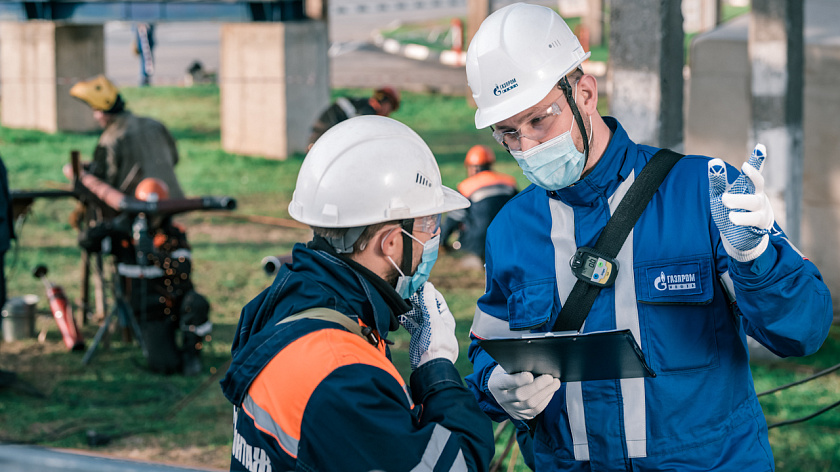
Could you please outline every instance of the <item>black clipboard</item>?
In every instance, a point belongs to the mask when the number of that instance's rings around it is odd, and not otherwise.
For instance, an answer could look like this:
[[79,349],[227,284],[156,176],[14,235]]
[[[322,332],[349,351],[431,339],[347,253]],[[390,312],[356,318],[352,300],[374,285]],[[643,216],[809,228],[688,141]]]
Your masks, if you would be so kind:
[[591,380],[600,380],[647,377],[657,376],[645,362],[644,355],[635,340],[630,330],[616,330],[581,334],[576,332],[548,333],[544,335],[519,338],[481,339],[476,342],[509,373],[528,371],[536,375],[549,374],[565,382]]

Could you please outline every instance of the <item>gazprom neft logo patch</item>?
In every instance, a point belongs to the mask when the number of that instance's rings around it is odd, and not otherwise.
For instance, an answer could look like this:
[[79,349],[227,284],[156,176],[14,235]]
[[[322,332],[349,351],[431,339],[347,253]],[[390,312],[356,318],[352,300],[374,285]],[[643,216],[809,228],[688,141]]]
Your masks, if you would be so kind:
[[696,288],[697,277],[697,273],[683,273],[666,275],[663,270],[658,277],[654,280],[654,287],[660,291],[670,290],[668,291],[692,290]]
[[516,80],[517,79],[513,78],[503,83],[496,85],[493,92],[495,96],[499,96],[519,86],[518,85]]

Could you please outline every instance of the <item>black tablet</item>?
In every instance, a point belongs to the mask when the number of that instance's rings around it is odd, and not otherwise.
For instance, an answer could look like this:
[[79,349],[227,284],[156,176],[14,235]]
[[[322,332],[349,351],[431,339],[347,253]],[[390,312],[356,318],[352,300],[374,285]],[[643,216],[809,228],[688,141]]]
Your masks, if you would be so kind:
[[509,373],[528,371],[536,375],[549,374],[565,382],[572,381],[619,379],[624,378],[655,377],[656,375],[646,363],[643,355],[630,330],[617,330],[582,334],[575,332],[551,333],[527,337],[478,340],[478,344]]

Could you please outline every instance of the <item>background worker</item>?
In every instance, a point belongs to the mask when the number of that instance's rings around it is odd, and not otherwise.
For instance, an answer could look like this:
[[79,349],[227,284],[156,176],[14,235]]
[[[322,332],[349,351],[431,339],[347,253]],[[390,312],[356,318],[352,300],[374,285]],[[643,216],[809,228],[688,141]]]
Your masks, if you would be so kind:
[[[482,413],[453,364],[459,354],[454,319],[442,296],[427,279],[438,252],[440,213],[469,206],[467,199],[442,185],[438,166],[430,149],[416,133],[403,124],[385,117],[365,116],[348,119],[326,132],[309,152],[300,170],[289,212],[294,219],[313,227],[313,241],[293,247],[293,263],[281,266],[273,284],[244,307],[232,346],[233,362],[221,384],[225,395],[235,406],[231,470],[242,471],[259,462],[260,470],[339,470],[343,471],[486,470],[495,450],[490,420]],[[410,332],[409,355],[412,372],[409,389],[390,359],[388,335],[402,324]]]
[[[89,229],[84,248],[92,252],[100,252],[102,240],[106,237],[111,239],[110,250],[117,262],[117,273],[124,279],[125,295],[138,322],[146,349],[144,353],[149,369],[155,372],[165,374],[181,373],[190,376],[200,373],[202,368],[201,353],[205,337],[211,334],[212,325],[208,317],[210,306],[205,297],[195,291],[191,278],[191,249],[183,227],[172,221],[172,216],[138,215],[134,221],[127,221],[122,215]],[[155,202],[169,199],[167,184],[158,179],[148,178],[137,184],[134,197],[141,201]],[[180,334],[180,342],[176,342],[176,334]]]
[[139,86],[147,86],[151,85],[151,78],[155,72],[154,47],[155,49],[155,25],[151,23],[133,23],[134,41],[133,48],[135,53],[139,58]]
[[5,254],[11,247],[11,240],[15,238],[14,227],[14,223],[7,170],[1,157],[0,160],[0,308],[5,306],[7,296],[5,274]]
[[309,148],[331,127],[343,121],[356,116],[375,115],[388,117],[392,113],[398,110],[400,106],[401,98],[399,91],[389,86],[384,86],[375,90],[370,98],[340,97],[325,110],[321,114],[312,126],[312,130],[309,140]]
[[[617,255],[618,269],[616,283],[599,291],[581,331],[631,330],[656,377],[562,383],[549,375],[536,376],[529,372],[507,373],[473,341],[469,354],[475,370],[467,379],[484,411],[497,421],[509,418],[534,433],[535,470],[727,470],[774,471],[766,423],[752,383],[746,337],[752,336],[779,356],[803,356],[815,352],[825,340],[832,320],[832,300],[818,270],[789,241],[774,220],[761,171],[765,155],[759,148],[739,172],[721,160],[687,155],[677,162],[644,210]],[[568,264],[577,248],[592,247],[627,190],[658,149],[634,143],[616,119],[598,115],[598,81],[579,69],[588,56],[561,17],[550,8],[518,3],[498,10],[485,19],[470,44],[465,67],[477,107],[476,128],[492,127],[494,137],[511,153],[532,183],[501,210],[487,232],[486,293],[479,299],[471,334],[474,340],[551,331],[577,279]]]
[[[9,188],[7,170],[1,157],[0,159],[0,309],[4,308],[7,298],[5,272],[5,253],[11,248],[11,240],[15,238],[11,199],[9,193]],[[0,369],[0,388],[10,386],[16,381],[16,373]]]
[[115,86],[105,76],[101,75],[91,80],[77,83],[70,89],[70,95],[83,101],[92,108],[94,120],[104,129],[100,137],[91,163],[85,166],[89,172],[127,195],[134,195],[137,184],[145,178],[156,178],[161,180],[168,186],[170,198],[185,198],[174,171],[174,167],[178,163],[179,157],[174,139],[163,124],[151,118],[136,116],[126,109],[125,102]]
[[512,176],[491,170],[495,160],[495,153],[488,145],[475,145],[467,152],[464,163],[468,177],[457,186],[459,192],[470,200],[471,205],[466,209],[449,212],[442,227],[441,242],[448,250],[450,246],[448,240],[457,231],[459,247],[454,249],[465,252],[460,263],[482,269],[484,261],[486,231],[492,220],[505,203],[517,193],[517,182]]

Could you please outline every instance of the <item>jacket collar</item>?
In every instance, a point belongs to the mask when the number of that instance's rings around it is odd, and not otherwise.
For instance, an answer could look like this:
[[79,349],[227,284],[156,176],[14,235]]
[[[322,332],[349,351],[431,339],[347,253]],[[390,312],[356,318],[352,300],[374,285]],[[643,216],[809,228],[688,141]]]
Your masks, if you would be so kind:
[[375,324],[378,331],[383,337],[387,337],[387,332],[397,330],[400,326],[397,316],[406,313],[412,308],[406,300],[402,299],[393,287],[380,277],[364,266],[347,257],[341,256],[322,238],[315,236],[312,241],[307,244],[307,248],[322,251],[336,259],[358,274],[365,281],[371,285],[389,308],[389,315],[387,325],[381,313],[373,319],[362,319],[366,324],[371,325]]
[[603,118],[605,123],[614,133],[603,155],[597,164],[587,176],[570,186],[554,192],[548,192],[549,197],[558,199],[570,206],[591,206],[600,198],[607,198],[613,194],[617,188],[629,175],[633,169],[634,159],[627,159],[628,155],[636,153],[636,146],[629,138],[626,132],[617,120],[608,116]]

